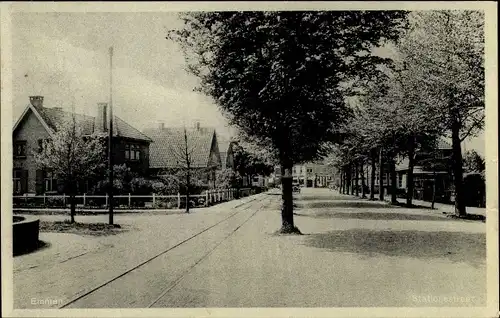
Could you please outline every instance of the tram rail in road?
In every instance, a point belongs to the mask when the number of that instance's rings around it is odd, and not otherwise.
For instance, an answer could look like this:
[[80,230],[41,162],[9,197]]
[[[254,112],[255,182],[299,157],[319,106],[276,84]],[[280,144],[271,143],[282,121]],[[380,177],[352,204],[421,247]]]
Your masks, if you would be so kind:
[[145,260],[113,277],[85,291],[76,297],[62,304],[59,308],[122,308],[131,307],[138,308],[151,307],[182,280],[192,269],[210,255],[219,246],[254,216],[271,202],[273,198],[268,196],[263,196],[234,207],[237,211],[232,213],[227,217],[172,246],[159,252]]

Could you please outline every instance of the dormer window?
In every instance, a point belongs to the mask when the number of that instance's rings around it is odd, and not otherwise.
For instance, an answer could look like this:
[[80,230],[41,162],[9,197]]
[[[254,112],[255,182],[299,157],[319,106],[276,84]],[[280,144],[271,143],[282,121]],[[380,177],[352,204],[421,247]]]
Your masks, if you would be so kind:
[[139,161],[140,159],[140,148],[138,145],[134,144],[126,144],[125,147],[125,158],[126,160],[135,161]]

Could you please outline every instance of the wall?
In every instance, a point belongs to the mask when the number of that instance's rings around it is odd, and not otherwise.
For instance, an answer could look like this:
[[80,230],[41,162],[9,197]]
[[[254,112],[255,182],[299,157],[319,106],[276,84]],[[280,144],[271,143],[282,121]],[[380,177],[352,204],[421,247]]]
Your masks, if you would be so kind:
[[38,140],[51,138],[49,134],[33,112],[29,109],[28,112],[13,134],[13,143],[17,140],[26,140],[26,159],[21,159],[13,158],[13,168],[19,168],[28,170],[27,193],[35,193],[36,189],[36,167],[34,157],[32,153],[38,151]]
[[[116,142],[113,147],[114,157],[114,164],[117,165],[125,164],[133,171],[138,173],[142,175],[146,175],[148,170],[149,164],[149,146],[147,142],[137,140],[115,137]],[[140,153],[140,160],[136,161],[128,160],[125,159],[125,144],[134,144],[139,145]]]

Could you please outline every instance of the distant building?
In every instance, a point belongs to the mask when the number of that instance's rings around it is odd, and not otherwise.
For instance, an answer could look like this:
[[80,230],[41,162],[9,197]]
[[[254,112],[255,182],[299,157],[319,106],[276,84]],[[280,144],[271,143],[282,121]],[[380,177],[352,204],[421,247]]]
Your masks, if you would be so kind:
[[[44,96],[30,96],[30,102],[16,123],[13,128],[13,189],[15,194],[37,194],[64,191],[49,170],[37,169],[33,153],[39,150],[44,140],[50,139],[57,130],[57,126],[65,120],[74,117],[76,124],[82,131],[83,135],[90,135],[94,133],[102,133],[107,137],[107,103],[98,103],[98,115],[95,117],[67,112],[58,107],[48,108],[43,105]],[[132,170],[142,174],[146,174],[149,164],[149,146],[151,139],[118,117],[114,116],[113,136],[115,141],[113,145],[114,162],[116,165],[125,164]],[[88,190],[80,186],[79,192],[84,192]]]
[[[445,140],[441,138],[438,143],[437,151],[433,154],[417,153],[415,159],[415,165],[413,170],[414,194],[414,199],[427,200],[432,200],[434,177],[436,181],[436,200],[443,202],[449,201],[453,191],[452,186],[453,179],[452,174],[449,168],[452,148],[450,144]],[[405,194],[407,188],[408,158],[398,158],[396,166],[396,188],[401,196]],[[389,166],[385,163],[383,168],[384,170],[382,183],[379,177],[378,164],[375,176],[375,193],[379,193],[380,184],[386,193],[390,193],[390,188],[391,184]],[[365,186],[369,189],[371,174],[371,165],[365,165]],[[434,163],[435,168],[431,169],[429,164],[423,163]],[[358,183],[358,187],[361,187],[361,176],[359,176]]]
[[[308,162],[310,163],[298,164],[293,166],[292,171],[292,175],[293,183],[301,185],[301,186],[314,188],[319,187],[328,187],[334,180],[335,169],[328,165],[320,163]],[[278,184],[280,183],[281,175],[281,170],[280,166],[275,166],[274,172],[271,178],[272,181]]]
[[[442,138],[438,141],[437,152],[433,155],[421,153],[416,153],[415,164],[413,171],[414,193],[414,199],[427,200],[432,200],[432,195],[434,179],[436,180],[436,185],[435,189],[436,195],[436,200],[442,202],[448,202],[452,196],[453,188],[453,176],[451,170],[451,164],[452,146]],[[406,158],[396,165],[397,181],[397,189],[407,189],[408,159]],[[423,165],[427,161],[431,161],[436,164],[436,168],[432,169]]]

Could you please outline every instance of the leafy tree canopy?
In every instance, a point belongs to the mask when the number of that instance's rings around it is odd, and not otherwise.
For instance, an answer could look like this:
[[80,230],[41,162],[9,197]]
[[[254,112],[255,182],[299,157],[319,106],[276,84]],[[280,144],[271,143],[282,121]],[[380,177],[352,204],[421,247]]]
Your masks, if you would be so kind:
[[184,28],[171,32],[169,36],[180,44],[185,51],[190,70],[201,78],[201,91],[212,97],[228,117],[245,134],[252,137],[255,143],[277,153],[276,155],[296,163],[313,160],[324,153],[324,143],[335,139],[338,134],[339,125],[346,120],[348,113],[344,98],[348,93],[342,84],[352,79],[368,80],[378,75],[377,64],[384,63],[385,59],[372,55],[370,50],[387,40],[397,39],[407,13],[399,11],[322,11],[308,12],[288,11],[284,12],[190,12],[183,15]]

